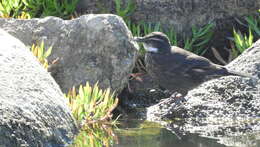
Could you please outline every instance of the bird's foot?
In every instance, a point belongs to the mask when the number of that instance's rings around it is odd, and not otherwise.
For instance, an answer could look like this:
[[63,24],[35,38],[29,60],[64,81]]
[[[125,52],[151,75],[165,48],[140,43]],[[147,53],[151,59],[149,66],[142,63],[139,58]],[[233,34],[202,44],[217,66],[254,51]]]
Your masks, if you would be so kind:
[[183,98],[183,95],[181,93],[175,92],[169,97],[176,99]]

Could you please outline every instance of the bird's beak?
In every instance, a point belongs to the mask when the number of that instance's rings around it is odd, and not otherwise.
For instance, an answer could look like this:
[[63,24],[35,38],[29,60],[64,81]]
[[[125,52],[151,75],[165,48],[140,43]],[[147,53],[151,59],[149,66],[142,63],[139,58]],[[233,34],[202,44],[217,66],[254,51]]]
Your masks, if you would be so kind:
[[139,42],[144,42],[146,40],[142,37],[134,37],[134,41]]

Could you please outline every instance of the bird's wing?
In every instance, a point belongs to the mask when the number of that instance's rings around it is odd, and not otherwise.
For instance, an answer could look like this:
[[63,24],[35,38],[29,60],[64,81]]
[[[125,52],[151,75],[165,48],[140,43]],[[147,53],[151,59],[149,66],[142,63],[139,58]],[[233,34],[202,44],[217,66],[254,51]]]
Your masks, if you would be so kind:
[[173,51],[172,53],[174,58],[171,59],[172,61],[178,63],[178,67],[175,67],[175,69],[180,71],[180,74],[182,74],[186,76],[197,76],[204,75],[207,73],[217,69],[218,67],[209,60],[204,57],[200,56],[197,55],[193,53],[177,47],[173,47]]
[[196,56],[191,55],[187,57],[187,61],[189,62],[189,67],[185,72],[189,73],[193,73],[191,74],[192,76],[201,77],[208,76],[213,74],[219,70],[221,70],[220,66],[217,65],[212,63],[211,61],[203,57],[195,55]]

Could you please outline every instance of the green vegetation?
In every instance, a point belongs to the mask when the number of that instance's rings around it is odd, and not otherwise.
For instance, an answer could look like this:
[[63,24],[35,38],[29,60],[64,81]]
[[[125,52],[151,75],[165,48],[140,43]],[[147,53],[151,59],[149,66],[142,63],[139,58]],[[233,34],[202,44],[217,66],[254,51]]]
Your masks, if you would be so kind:
[[176,46],[178,46],[177,34],[173,28],[170,28],[169,30],[164,33],[169,37],[171,44],[171,45]]
[[23,4],[21,0],[2,0],[0,3],[0,17],[5,18],[10,18],[8,17],[17,18],[22,18],[29,19],[30,17],[30,15],[24,11]]
[[238,30],[237,32],[234,28],[233,31],[233,37],[228,39],[230,40],[230,43],[231,49],[229,49],[223,48],[228,52],[228,56],[227,60],[224,60],[222,56],[220,54],[216,49],[212,47],[213,54],[216,58],[220,62],[225,65],[232,61],[234,59],[242,53],[248,48],[249,48],[253,45],[254,39],[254,37],[250,28],[249,29],[248,37],[246,34],[242,35],[242,33]]
[[258,14],[257,16],[248,16],[245,18],[246,24],[237,19],[237,22],[242,25],[252,30],[253,35],[257,38],[260,38],[260,11],[259,9]]
[[61,1],[53,0],[23,0],[23,2],[26,8],[29,9],[28,14],[29,12],[32,17],[37,17],[54,16],[58,16],[62,18],[68,19],[73,13],[79,0],[65,0]]
[[112,143],[113,145],[114,137],[112,129],[112,126],[115,125],[117,119],[112,122],[112,112],[116,107],[118,103],[118,98],[115,98],[114,93],[111,93],[109,88],[104,91],[98,88],[98,83],[95,84],[93,88],[87,82],[85,86],[80,85],[77,93],[74,87],[70,90],[66,96],[69,101],[69,105],[72,111],[73,117],[79,122],[77,123],[83,124],[81,130],[80,134],[76,137],[74,141],[73,146],[77,147],[78,146],[102,147],[104,146],[109,147]]
[[122,1],[120,0],[114,0],[116,9],[116,13],[117,15],[122,17],[125,21],[129,20],[129,18],[136,8],[135,5],[132,0],[128,0],[127,2],[127,6],[124,8],[122,8]]
[[[240,51],[242,45],[242,47],[246,47],[244,46],[250,47],[250,44],[252,44],[252,42],[260,38],[260,9],[257,16],[249,16],[245,17],[246,24],[241,22],[241,21],[237,19],[237,22],[242,25],[248,28],[248,36],[247,38],[245,34],[243,38],[243,36],[240,31],[236,32],[235,29],[233,33],[234,37],[233,41],[235,42],[236,46]],[[253,39],[254,37],[255,39],[255,40]]]
[[260,9],[257,16],[251,16],[245,17],[245,23],[237,19],[236,19],[239,24],[248,28],[248,32],[242,34],[240,30],[238,30],[236,31],[234,27],[233,30],[233,37],[227,39],[231,40],[231,44],[230,42],[231,49],[225,49],[230,53],[226,62],[221,56],[219,52],[214,48],[212,48],[213,53],[218,60],[219,61],[224,64],[226,64],[230,62],[238,56],[244,51],[252,46],[253,42],[260,38]]
[[183,48],[194,53],[199,55],[203,55],[206,51],[207,48],[206,47],[209,41],[212,39],[214,31],[213,33],[213,30],[215,25],[211,23],[212,24],[208,24],[201,28],[197,28],[193,26],[192,29],[192,34],[191,38],[189,38],[185,39],[185,43]]
[[[249,29],[249,36],[246,36],[246,34],[244,35],[242,35],[240,31],[236,31],[235,29],[233,30],[234,40],[233,40],[235,44],[236,49],[233,49],[234,54],[237,55],[241,54],[243,51],[252,46],[253,42],[253,37],[254,39],[252,32],[250,28]],[[238,49],[238,53],[237,51]]]
[[[243,51],[252,46],[253,42],[260,38],[260,9],[257,16],[249,16],[245,18],[245,23],[237,19],[237,21],[239,24],[248,28],[248,32],[243,35],[242,35],[241,31],[233,29],[233,36],[232,38],[228,38],[232,41],[231,44],[231,50],[229,53],[229,59],[227,63],[231,61],[243,52]],[[223,60],[223,58],[219,57],[218,58],[219,60]],[[248,37],[247,35],[248,33]],[[218,54],[220,53],[216,53]],[[218,56],[220,55],[216,55]]]
[[137,24],[133,23],[129,20],[127,21],[126,22],[126,23],[128,27],[131,31],[134,37],[135,36],[141,36],[142,35],[141,32],[142,28],[141,24]]
[[255,17],[252,16],[246,17],[246,20],[248,24],[248,27],[252,29],[255,36],[258,36],[256,37],[260,38],[260,13],[259,11],[259,15]]
[[162,31],[162,29],[160,23],[156,23],[154,26],[152,23],[142,23],[141,26],[143,27],[141,27],[143,31],[143,34],[146,35],[152,32]]
[[118,103],[118,98],[114,98],[114,93],[111,93],[109,88],[104,91],[100,89],[99,90],[98,83],[95,84],[93,88],[90,86],[88,82],[87,82],[85,86],[80,85],[80,86],[77,93],[75,88],[74,87],[70,90],[66,96],[69,100],[69,105],[72,111],[73,116],[79,121],[85,121],[85,123],[106,122],[106,121],[111,119],[112,117],[112,111],[114,110]]
[[33,44],[31,47],[31,52],[32,52],[35,57],[36,55],[36,57],[46,70],[47,68],[48,70],[49,64],[47,58],[51,53],[52,51],[52,47],[49,47],[46,51],[43,40],[41,43],[42,44],[35,44],[37,45]]
[[67,19],[74,13],[76,6],[79,0],[65,0],[61,1],[53,0],[2,0],[0,3],[0,17],[7,18],[11,17],[16,18],[29,18],[51,16],[58,16]]

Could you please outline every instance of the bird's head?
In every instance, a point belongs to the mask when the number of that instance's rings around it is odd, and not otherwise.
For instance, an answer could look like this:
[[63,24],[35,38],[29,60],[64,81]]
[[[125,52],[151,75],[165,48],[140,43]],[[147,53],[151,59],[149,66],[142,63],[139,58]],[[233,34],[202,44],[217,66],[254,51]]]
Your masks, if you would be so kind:
[[147,52],[156,53],[166,53],[170,52],[171,46],[170,42],[168,38],[164,33],[158,32],[153,32],[143,37],[135,37],[135,41],[143,43],[144,47]]

